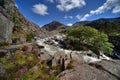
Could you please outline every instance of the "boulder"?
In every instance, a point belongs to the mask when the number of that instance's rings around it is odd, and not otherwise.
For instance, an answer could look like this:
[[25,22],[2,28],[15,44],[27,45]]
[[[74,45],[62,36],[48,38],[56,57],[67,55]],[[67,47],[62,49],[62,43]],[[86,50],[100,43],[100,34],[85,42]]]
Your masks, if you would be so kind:
[[83,64],[84,63],[84,59],[83,56],[74,52],[67,54],[66,55],[64,51],[62,51],[60,52],[55,54],[52,60],[52,67],[59,65],[63,65],[61,66],[65,69],[67,69],[70,65],[75,66],[79,64]]
[[0,41],[3,42],[7,42],[12,43],[11,37],[14,24],[6,17],[0,13]]
[[38,55],[38,57],[40,60],[41,61],[48,61],[52,60],[52,56],[46,53],[42,52],[41,51]]
[[119,79],[117,80],[120,80],[120,60],[113,60],[111,61],[104,61],[92,63],[90,65],[102,71],[104,71],[117,78]]
[[79,64],[83,64],[84,63],[84,59],[83,56],[74,52],[73,52],[69,55],[71,56],[71,60]]
[[[63,59],[64,61],[65,53],[63,51],[56,53],[54,56],[54,57],[52,61],[52,67],[59,65],[63,65]],[[64,67],[65,66],[63,66],[63,67]]]
[[66,70],[62,72],[57,76],[57,80],[120,80],[120,68],[119,64],[120,66],[120,61],[103,61],[94,63],[87,65],[89,64],[85,64],[79,65],[77,66],[72,69]]

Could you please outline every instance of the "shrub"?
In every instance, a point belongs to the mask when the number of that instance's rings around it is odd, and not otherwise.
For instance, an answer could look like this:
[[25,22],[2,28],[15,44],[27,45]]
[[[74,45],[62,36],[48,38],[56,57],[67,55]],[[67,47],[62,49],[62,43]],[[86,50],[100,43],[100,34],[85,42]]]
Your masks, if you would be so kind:
[[31,42],[33,39],[35,35],[33,33],[29,33],[28,35],[27,33],[26,39],[27,37],[27,41]]
[[108,42],[108,36],[102,32],[97,32],[99,31],[93,28],[84,26],[80,26],[80,27],[69,29],[67,32],[67,38],[72,46],[75,48],[73,49],[80,50],[86,50],[90,49],[91,50],[98,55],[100,55],[100,52],[102,52],[109,55],[112,55],[112,50],[113,46],[112,44]]
[[7,42],[0,42],[0,46],[8,46],[10,44]]

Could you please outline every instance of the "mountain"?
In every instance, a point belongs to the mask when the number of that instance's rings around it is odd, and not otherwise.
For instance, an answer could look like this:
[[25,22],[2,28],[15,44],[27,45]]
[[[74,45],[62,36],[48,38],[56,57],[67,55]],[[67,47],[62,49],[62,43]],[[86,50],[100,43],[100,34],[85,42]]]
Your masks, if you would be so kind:
[[98,26],[103,23],[120,23],[120,17],[116,17],[118,18],[103,18],[91,21],[82,21],[74,23],[73,26],[86,25],[90,26],[94,26],[94,27]]
[[72,25],[74,26],[84,25],[90,23],[90,21],[80,21],[82,22],[77,22]]
[[59,29],[61,29],[65,28],[65,25],[57,21],[53,21],[43,26],[42,28],[46,30],[51,31]]
[[103,24],[108,23],[120,23],[120,17],[116,18],[111,18],[105,19],[107,18],[103,18],[96,20],[92,21],[89,23],[85,24],[85,25],[97,27]]
[[14,0],[0,0],[0,42],[4,42],[15,43],[23,43],[31,39],[29,39],[29,38],[34,35],[35,36],[44,37],[47,33],[48,32],[44,30],[40,28],[40,27],[33,23],[27,20],[19,11],[15,5]]
[[120,33],[120,17],[116,17],[118,18],[103,18],[91,21],[86,21],[78,22],[72,25],[76,27],[77,26],[83,25],[84,26],[90,26],[95,28],[99,30],[99,31],[103,31],[109,35],[116,33]]

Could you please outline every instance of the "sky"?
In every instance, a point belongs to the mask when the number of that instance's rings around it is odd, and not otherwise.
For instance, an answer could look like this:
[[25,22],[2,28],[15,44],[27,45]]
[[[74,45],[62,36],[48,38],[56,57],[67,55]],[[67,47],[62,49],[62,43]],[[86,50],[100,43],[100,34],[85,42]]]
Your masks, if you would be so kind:
[[120,17],[120,0],[15,0],[16,7],[17,7],[24,16],[25,17],[30,21],[36,24],[41,27],[42,26],[49,23],[53,21],[58,21],[66,25],[68,25],[70,26],[76,22],[83,21],[88,21],[95,20],[101,18],[111,18]]

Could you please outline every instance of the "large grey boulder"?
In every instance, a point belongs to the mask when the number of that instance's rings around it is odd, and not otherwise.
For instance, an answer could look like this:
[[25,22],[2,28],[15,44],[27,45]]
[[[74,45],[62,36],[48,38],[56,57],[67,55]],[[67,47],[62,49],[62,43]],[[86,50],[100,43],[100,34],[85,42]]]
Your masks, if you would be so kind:
[[11,38],[12,32],[14,25],[9,19],[0,13],[0,42],[7,42],[11,43],[12,42]]
[[115,60],[111,61],[106,61],[96,62],[89,65],[93,65],[91,66],[96,67],[98,69],[106,72],[109,73],[109,74],[114,76],[120,80],[120,60]]
[[66,55],[64,51],[59,51],[61,52],[56,53],[53,58],[52,61],[52,67],[59,65],[62,65],[63,68],[66,69],[70,67],[71,65],[71,67],[74,66],[75,66],[79,64],[83,64],[84,63],[84,59],[83,56],[74,52],[67,54]]
[[66,70],[62,72],[57,76],[57,80],[120,80],[120,61],[100,61],[102,62],[98,62],[92,63],[88,65],[89,64],[77,65],[79,66],[72,68],[74,69]]
[[[53,59],[52,60],[52,67],[59,65],[65,65],[64,64],[64,59],[65,55],[63,51],[59,51],[61,52],[57,51],[59,52],[55,54]],[[64,67],[65,66],[63,66],[63,67]]]

